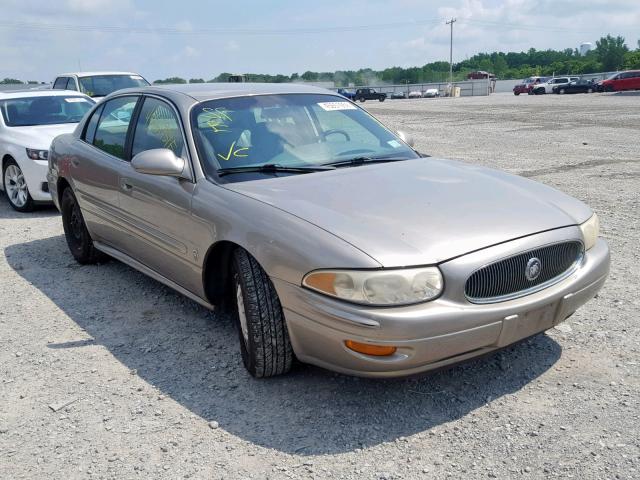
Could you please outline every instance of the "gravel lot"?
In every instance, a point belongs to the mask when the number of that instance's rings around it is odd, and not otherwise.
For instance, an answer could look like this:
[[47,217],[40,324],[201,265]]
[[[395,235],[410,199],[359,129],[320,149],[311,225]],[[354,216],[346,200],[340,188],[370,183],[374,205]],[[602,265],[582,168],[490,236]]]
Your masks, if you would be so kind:
[[27,216],[13,212],[3,196],[0,205],[0,478],[209,478],[348,478],[359,479],[466,478],[640,478],[640,337],[638,328],[640,239],[640,95],[607,94],[530,97],[498,94],[487,98],[401,100],[364,104],[387,125],[413,133],[422,152],[505,169],[551,185],[588,202],[598,213],[613,253],[612,275],[599,296],[558,328],[494,355],[420,378],[385,381],[351,378],[303,365],[287,376],[261,382],[250,378],[241,365],[236,334],[228,319],[217,317],[158,283],[115,261],[101,266],[78,267],[67,250],[58,213],[48,208]]

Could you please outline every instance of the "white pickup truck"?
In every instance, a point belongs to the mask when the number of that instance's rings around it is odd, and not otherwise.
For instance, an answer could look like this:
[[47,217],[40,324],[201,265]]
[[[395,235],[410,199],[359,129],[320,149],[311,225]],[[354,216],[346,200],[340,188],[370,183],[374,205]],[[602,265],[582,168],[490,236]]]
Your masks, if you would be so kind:
[[537,95],[542,94],[553,93],[553,87],[561,85],[567,85],[571,82],[579,80],[579,77],[571,76],[565,76],[561,77],[551,77],[548,81],[541,83],[533,88],[530,93]]

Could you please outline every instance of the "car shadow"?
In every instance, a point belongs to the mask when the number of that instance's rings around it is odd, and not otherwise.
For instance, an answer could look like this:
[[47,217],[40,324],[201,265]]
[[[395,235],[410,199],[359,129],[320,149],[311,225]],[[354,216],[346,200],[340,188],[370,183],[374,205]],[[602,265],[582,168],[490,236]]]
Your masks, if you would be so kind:
[[236,329],[224,315],[215,315],[157,282],[116,261],[94,266],[78,266],[68,252],[64,237],[57,236],[5,247],[4,252],[9,265],[21,276],[49,298],[92,338],[50,343],[46,347],[59,350],[102,346],[135,374],[206,421],[216,421],[223,430],[255,444],[284,452],[305,455],[348,452],[423,432],[461,417],[501,397],[518,391],[555,364],[561,353],[561,346],[547,335],[540,335],[490,356],[421,377],[390,380],[363,379],[345,376],[307,365],[297,365],[289,375],[263,380],[252,379],[242,366]]
[[27,217],[28,216],[32,218],[45,218],[59,215],[59,212],[53,204],[38,204],[33,211],[24,213],[16,211],[11,207],[4,191],[0,190],[0,219],[19,218]]

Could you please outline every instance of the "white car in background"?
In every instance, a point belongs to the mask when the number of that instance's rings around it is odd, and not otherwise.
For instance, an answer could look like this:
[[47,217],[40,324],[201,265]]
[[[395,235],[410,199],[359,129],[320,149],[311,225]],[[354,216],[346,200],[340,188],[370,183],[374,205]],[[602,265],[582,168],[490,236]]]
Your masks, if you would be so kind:
[[80,72],[61,74],[54,80],[52,88],[56,90],[69,90],[81,92],[93,98],[101,98],[117,90],[128,88],[135,88],[150,85],[149,82],[137,73],[129,72],[101,71],[103,72]]
[[439,90],[436,88],[431,88],[424,91],[423,96],[425,98],[434,98],[439,96]]
[[422,92],[420,91],[410,91],[408,95],[408,98],[422,98]]
[[562,77],[553,77],[546,81],[538,85],[531,89],[531,93],[536,95],[543,94],[548,94],[553,93],[553,88],[557,86],[567,85],[572,82],[579,80],[579,77],[571,76],[564,76]]
[[46,176],[48,165],[48,151],[53,139],[60,134],[72,133],[84,115],[96,102],[84,94],[65,91],[39,90],[0,92],[0,164],[2,176],[0,186],[14,209],[21,212],[31,211],[37,203],[51,202]]

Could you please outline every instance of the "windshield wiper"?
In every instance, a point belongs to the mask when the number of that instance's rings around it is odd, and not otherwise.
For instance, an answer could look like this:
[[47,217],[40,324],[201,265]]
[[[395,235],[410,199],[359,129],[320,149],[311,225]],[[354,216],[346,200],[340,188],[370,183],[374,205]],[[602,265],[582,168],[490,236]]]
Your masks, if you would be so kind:
[[381,157],[372,157],[360,156],[344,160],[340,160],[333,162],[323,164],[323,165],[336,167],[361,165],[367,163],[381,163],[398,161],[409,160],[408,158]]
[[320,171],[332,170],[336,168],[328,165],[308,166],[284,166],[276,164],[266,164],[260,165],[238,167],[222,168],[217,170],[218,177],[237,173],[256,172],[275,173],[281,172],[290,173],[308,173]]

